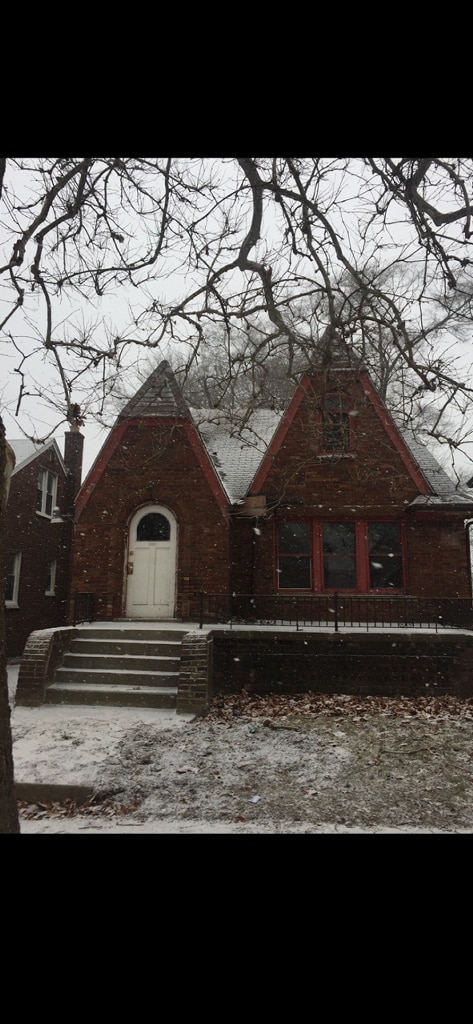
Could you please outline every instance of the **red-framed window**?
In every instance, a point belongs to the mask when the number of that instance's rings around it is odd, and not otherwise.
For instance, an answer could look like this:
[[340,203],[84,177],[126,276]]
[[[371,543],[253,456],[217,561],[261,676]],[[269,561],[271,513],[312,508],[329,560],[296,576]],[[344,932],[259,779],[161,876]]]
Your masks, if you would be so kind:
[[286,519],[276,523],[276,590],[316,592],[403,592],[405,588],[405,541],[403,524],[392,520],[304,520]]

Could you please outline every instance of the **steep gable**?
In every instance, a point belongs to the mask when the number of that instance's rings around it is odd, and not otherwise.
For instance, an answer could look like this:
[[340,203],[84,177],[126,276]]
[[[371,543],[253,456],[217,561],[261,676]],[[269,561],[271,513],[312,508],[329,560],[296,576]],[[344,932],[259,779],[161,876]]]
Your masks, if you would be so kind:
[[[354,403],[352,424],[354,437],[360,439],[359,418],[369,414],[378,426],[368,428],[368,433],[380,428],[380,463],[386,462],[386,452],[395,453],[397,460],[396,474],[403,473],[410,487],[407,503],[450,504],[469,504],[469,497],[458,490],[427,447],[419,442],[410,431],[397,425],[379,396],[367,371],[362,367],[350,367],[344,364],[304,375],[284,413],[268,409],[230,411],[215,409],[189,408],[167,360],[162,361],[120,413],[116,423],[80,491],[77,508],[81,511],[117,448],[123,444],[128,425],[139,422],[149,427],[156,422],[182,425],[218,502],[221,506],[242,504],[249,495],[257,495],[267,488],[268,475],[276,460],[283,459],[287,440],[297,426],[303,407],[311,402],[314,412],[314,424],[320,411],[322,396],[333,388],[346,392]],[[320,479],[324,476],[319,467],[340,464],[340,456],[321,454],[318,460],[312,444],[307,446],[307,435],[301,433],[299,459],[301,465],[318,464]],[[383,470],[389,474],[389,459]],[[354,451],[346,457],[354,457]]]
[[162,361],[146,380],[134,396],[126,405],[118,417],[119,421],[145,417],[181,417],[190,418],[189,410],[169,364],[167,361]]
[[39,456],[43,456],[50,451],[54,451],[63,472],[65,473],[65,468],[64,461],[56,441],[53,439],[47,443],[37,444],[26,437],[18,439],[7,439],[14,453],[16,461],[12,476],[16,474],[23,469]]
[[188,406],[168,362],[163,360],[120,413],[117,420],[81,488],[76,501],[77,516],[81,514],[118,450],[127,448],[128,440],[135,427],[149,432],[154,429],[169,430],[180,427],[197,460],[203,475],[217,503],[222,511],[226,510],[228,503],[228,497],[216,467],[210,458],[203,441],[194,423]]
[[[284,459],[288,440],[295,431],[299,431],[301,465],[338,466],[350,460],[367,458],[368,450],[366,439],[374,432],[378,432],[379,461],[388,471],[390,460],[389,453],[398,457],[398,468],[402,465],[406,479],[418,494],[412,493],[410,500],[414,501],[418,495],[426,498],[440,495],[452,498],[456,493],[460,502],[465,498],[457,494],[453,483],[428,448],[416,441],[412,433],[398,426],[379,396],[367,371],[363,367],[355,371],[338,367],[328,376],[322,373],[304,375],[287,409],[281,418],[272,440],[250,485],[248,493],[257,494],[267,488],[269,475],[274,464]],[[348,452],[329,454],[315,448],[309,436],[308,425],[312,417],[314,436],[317,429],[317,416],[319,420],[318,428],[320,433],[320,417],[325,395],[332,393],[344,393],[353,406],[350,410],[352,443]],[[375,466],[376,460],[372,452],[370,456]],[[319,472],[319,476],[326,479],[326,473]]]

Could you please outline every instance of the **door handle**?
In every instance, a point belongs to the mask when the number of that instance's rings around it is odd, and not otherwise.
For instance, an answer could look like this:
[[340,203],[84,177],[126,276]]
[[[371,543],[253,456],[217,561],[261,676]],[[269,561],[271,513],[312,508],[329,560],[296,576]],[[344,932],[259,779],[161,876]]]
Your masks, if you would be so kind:
[[132,575],[133,573],[133,562],[128,562],[127,567],[127,575]]

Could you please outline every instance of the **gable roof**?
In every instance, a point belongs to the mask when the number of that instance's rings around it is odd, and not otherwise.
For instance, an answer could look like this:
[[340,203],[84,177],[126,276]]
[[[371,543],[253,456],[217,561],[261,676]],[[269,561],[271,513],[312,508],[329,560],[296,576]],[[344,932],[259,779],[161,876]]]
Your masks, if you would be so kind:
[[[189,408],[169,364],[163,360],[120,413],[114,427],[81,489],[78,507],[82,509],[111,455],[119,444],[129,421],[143,419],[186,420],[186,431],[206,474],[210,466],[217,480],[210,483],[213,488],[221,486],[223,494],[215,494],[220,502],[226,498],[231,505],[242,503],[250,490],[257,494],[262,488],[274,454],[278,451],[317,370],[304,375],[284,412],[267,409],[258,409],[251,411]],[[432,453],[410,430],[397,424],[380,398],[368,373],[362,366],[355,369],[344,366],[336,370],[358,377],[367,400],[371,402],[375,410],[419,492],[410,505],[472,506],[472,497],[458,489]]]
[[139,389],[132,399],[127,403],[118,416],[118,420],[148,417],[181,417],[190,418],[189,409],[168,362],[163,360],[151,374]]
[[55,452],[62,469],[66,472],[64,461],[56,440],[52,439],[45,443],[35,443],[28,438],[12,439],[8,438],[8,442],[14,452],[16,461],[12,476],[23,469],[39,455],[44,454],[52,448]]
[[213,465],[231,504],[243,501],[280,421],[282,413],[271,410],[256,410],[248,414],[211,409],[191,409],[191,415]]
[[431,450],[423,443],[418,440],[413,432],[402,425],[396,424],[397,428],[414,457],[435,494],[439,496],[444,495],[450,495],[457,490],[454,482],[437,460]]

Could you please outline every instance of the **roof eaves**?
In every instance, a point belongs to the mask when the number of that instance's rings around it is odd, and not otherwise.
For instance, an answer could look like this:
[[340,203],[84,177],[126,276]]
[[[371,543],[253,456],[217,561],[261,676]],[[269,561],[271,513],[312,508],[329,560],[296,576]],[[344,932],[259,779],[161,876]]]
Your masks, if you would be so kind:
[[[50,448],[54,449],[63,472],[66,476],[66,469],[64,461],[56,440],[54,438],[49,441],[37,447],[26,456],[21,459],[21,455],[17,455],[17,451],[21,452],[20,448],[15,448],[16,444],[23,442],[24,439],[8,439],[8,442],[12,448],[17,459],[14,470],[12,472],[12,476],[25,468],[39,456],[44,455]],[[30,443],[34,446],[34,441]]]

